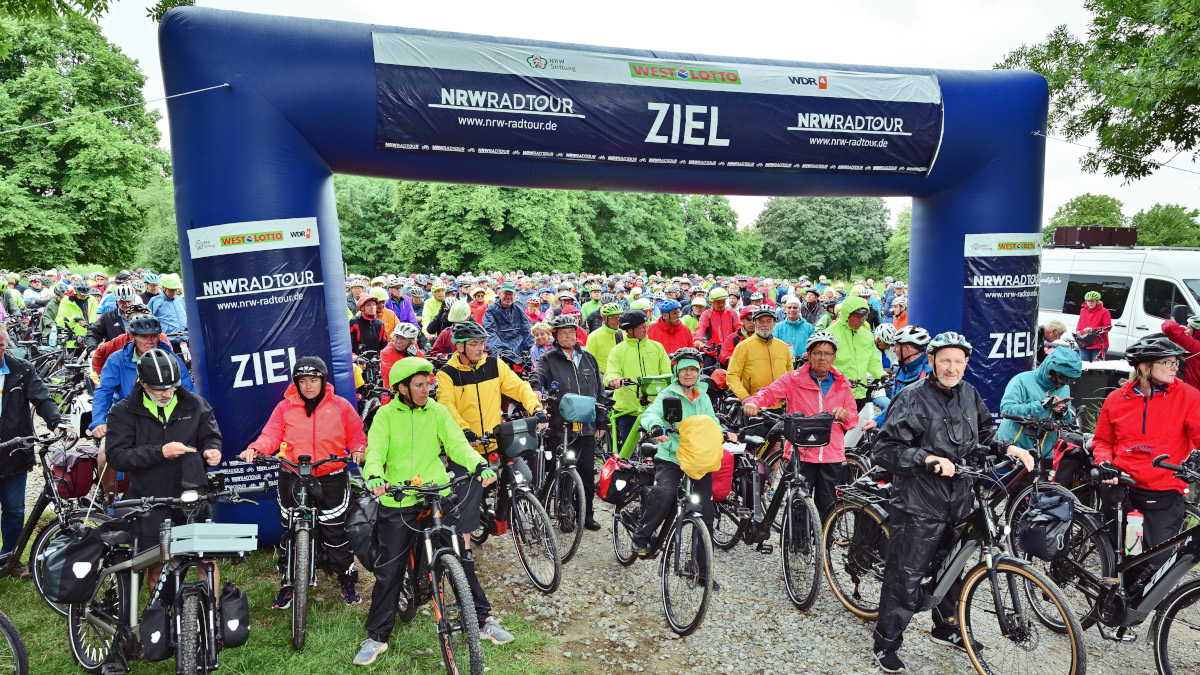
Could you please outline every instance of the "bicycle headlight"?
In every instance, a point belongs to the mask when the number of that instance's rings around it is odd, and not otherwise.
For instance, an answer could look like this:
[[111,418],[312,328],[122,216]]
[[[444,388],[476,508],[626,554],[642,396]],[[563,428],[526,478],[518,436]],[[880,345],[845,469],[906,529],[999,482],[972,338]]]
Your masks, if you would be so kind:
[[697,494],[694,494],[690,495],[690,500],[692,504],[699,504],[700,500],[700,496]]
[[183,491],[179,499],[184,503],[189,504],[197,502],[199,499],[199,493],[194,490]]
[[576,458],[576,453],[572,450],[568,450],[565,455],[567,459],[571,459],[572,460]]

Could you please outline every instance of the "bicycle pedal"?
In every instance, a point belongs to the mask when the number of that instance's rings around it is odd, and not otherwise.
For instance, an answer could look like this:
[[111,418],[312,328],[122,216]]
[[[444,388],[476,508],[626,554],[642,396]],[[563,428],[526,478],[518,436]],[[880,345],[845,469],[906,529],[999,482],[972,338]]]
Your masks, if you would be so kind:
[[773,554],[773,545],[765,543],[761,543],[756,547],[756,551],[764,555],[769,555]]
[[736,515],[738,519],[746,519],[752,517],[753,513],[752,510],[744,507],[737,508]]

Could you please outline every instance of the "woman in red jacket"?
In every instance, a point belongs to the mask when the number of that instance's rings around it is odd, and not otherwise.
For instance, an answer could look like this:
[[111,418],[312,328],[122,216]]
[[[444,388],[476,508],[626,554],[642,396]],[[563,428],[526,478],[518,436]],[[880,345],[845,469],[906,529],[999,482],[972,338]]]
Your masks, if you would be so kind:
[[[1112,326],[1111,314],[1101,301],[1101,294],[1095,290],[1085,293],[1085,305],[1080,311],[1076,332],[1084,340],[1095,340],[1088,346],[1080,345],[1081,358],[1084,362],[1103,360],[1109,346],[1109,339],[1108,332]],[[1095,333],[1093,338],[1086,337]]]
[[[823,520],[836,501],[836,486],[845,482],[843,463],[845,459],[844,433],[858,424],[857,405],[848,380],[832,366],[838,347],[836,338],[828,332],[816,332],[807,339],[806,346],[809,362],[798,369],[788,372],[743,401],[743,411],[750,417],[757,416],[760,408],[771,408],[785,400],[787,404],[787,412],[811,415],[821,412],[832,412],[835,418],[829,445],[821,448],[804,448],[797,450],[802,453],[801,472],[809,483],[815,486],[814,501]],[[794,451],[789,441],[785,448],[785,455]]]
[[1132,477],[1137,483],[1128,488],[1127,508],[1142,511],[1144,549],[1156,546],[1180,531],[1184,516],[1184,492],[1187,486],[1167,470],[1153,467],[1153,458],[1168,454],[1170,463],[1181,464],[1200,443],[1200,392],[1176,377],[1186,352],[1163,334],[1155,333],[1142,338],[1128,349],[1126,357],[1135,369],[1127,383],[1107,396],[1100,413],[1093,442],[1094,458],[1109,485],[1115,485],[1118,472]]
[[[284,400],[277,405],[259,437],[238,458],[250,462],[258,454],[275,454],[285,442],[284,457],[294,463],[300,455],[309,455],[314,463],[329,457],[350,455],[355,463],[362,464],[367,442],[361,419],[353,405],[335,394],[333,386],[329,384],[326,365],[319,357],[303,357],[296,362],[293,371],[293,384],[285,391]],[[361,598],[356,589],[357,573],[345,529],[344,518],[350,499],[349,483],[344,463],[328,463],[312,471],[319,486],[312,495],[317,508],[319,538],[330,568],[337,572],[342,595],[347,604],[361,604]],[[280,468],[278,484],[280,515],[285,531],[289,525],[287,508],[294,507],[297,486],[290,469]],[[273,609],[288,609],[292,599],[292,588],[281,579],[281,588],[273,605]],[[282,548],[279,563],[281,574],[284,561]]]

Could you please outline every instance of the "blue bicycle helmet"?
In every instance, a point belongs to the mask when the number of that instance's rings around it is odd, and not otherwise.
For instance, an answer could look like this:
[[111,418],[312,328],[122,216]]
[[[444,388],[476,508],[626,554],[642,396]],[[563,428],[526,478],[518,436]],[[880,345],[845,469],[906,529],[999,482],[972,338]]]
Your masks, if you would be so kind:
[[926,349],[927,352],[931,357],[936,355],[937,351],[949,347],[957,347],[963,349],[968,358],[972,351],[972,347],[968,340],[962,335],[956,332],[948,331],[939,334],[932,339]]

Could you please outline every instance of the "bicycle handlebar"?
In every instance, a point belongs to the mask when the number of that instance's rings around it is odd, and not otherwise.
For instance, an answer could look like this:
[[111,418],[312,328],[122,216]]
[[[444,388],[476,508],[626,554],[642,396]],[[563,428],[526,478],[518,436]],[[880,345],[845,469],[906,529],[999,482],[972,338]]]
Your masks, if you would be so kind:
[[[256,455],[253,461],[254,464],[271,465],[278,465],[282,464],[294,469],[298,469],[303,464],[299,462],[293,462],[277,455]],[[317,467],[327,463],[338,462],[345,464],[352,463],[352,458],[348,457],[329,457],[315,462],[310,462],[308,465],[315,469]]]
[[251,502],[240,497],[244,494],[264,493],[267,489],[266,484],[257,486],[243,488],[235,487],[230,487],[217,491],[204,494],[197,493],[196,499],[186,501],[181,497],[145,497],[115,501],[110,504],[110,508],[117,509],[129,508],[134,509],[128,514],[124,514],[126,518],[138,514],[147,512],[157,506],[180,506],[198,503],[203,501],[214,502],[225,497],[231,497],[232,503]]
[[0,452],[8,451],[23,445],[30,446],[37,444],[48,445],[59,440],[64,437],[65,432],[61,432],[42,437],[34,436],[19,437],[11,439],[0,444]]
[[1187,482],[1197,482],[1200,478],[1200,472],[1191,467],[1178,465],[1165,461],[1170,455],[1163,454],[1156,457],[1152,460],[1152,465],[1157,468],[1165,469],[1174,472],[1178,478]]
[[448,483],[440,484],[427,484],[415,485],[410,481],[406,481],[400,484],[386,488],[386,494],[395,498],[402,497],[406,493],[413,493],[430,496],[439,494],[444,490],[451,488],[475,478],[475,474],[465,474],[451,479]]

